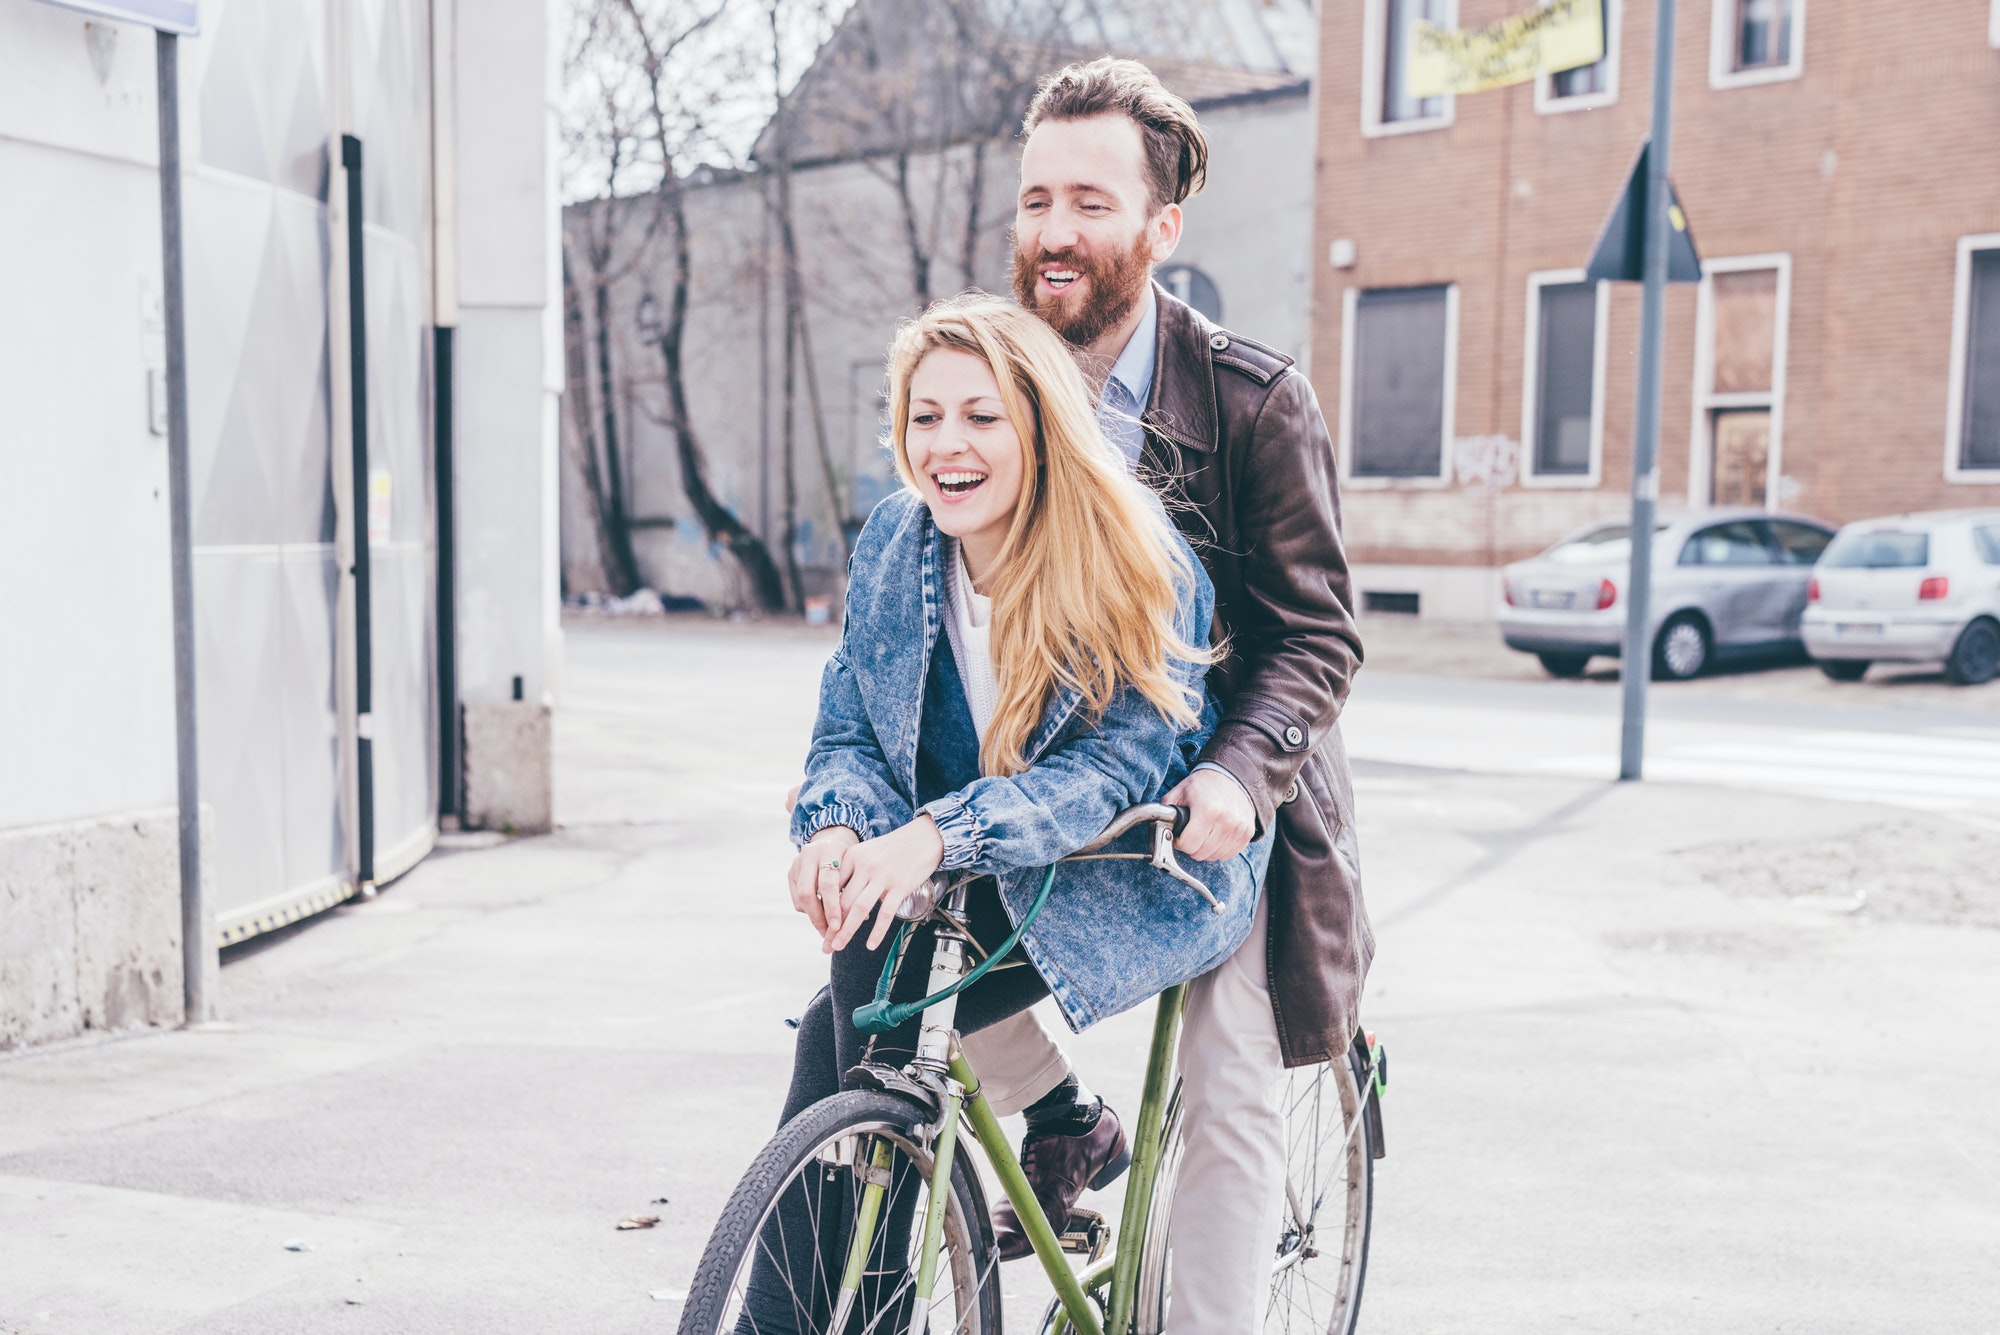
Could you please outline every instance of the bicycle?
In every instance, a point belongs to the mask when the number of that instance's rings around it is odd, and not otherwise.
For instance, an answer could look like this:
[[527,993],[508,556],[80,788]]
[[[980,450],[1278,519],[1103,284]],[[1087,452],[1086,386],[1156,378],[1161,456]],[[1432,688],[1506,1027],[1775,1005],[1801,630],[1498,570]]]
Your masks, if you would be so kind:
[[[833,1095],[799,1113],[760,1152],[730,1197],[698,1264],[679,1324],[679,1335],[732,1335],[760,1330],[746,1306],[751,1269],[760,1254],[774,1267],[791,1306],[786,1330],[894,1335],[1000,1335],[1002,1305],[984,1183],[960,1148],[961,1130],[968,1125],[1057,1294],[1040,1323],[1044,1335],[1160,1335],[1167,1310],[1168,1216],[1179,1158],[1180,1090],[1171,1073],[1187,984],[1160,993],[1121,1220],[1115,1238],[1101,1214],[1077,1208],[1059,1229],[1044,1215],[953,1031],[957,994],[1002,963],[1041,913],[1057,873],[1051,865],[1028,912],[1002,946],[982,952],[963,919],[969,877],[940,873],[905,903],[874,1001],[854,1013],[858,1028],[880,1034],[923,1015],[916,1056],[902,1068],[866,1063],[850,1073],[872,1087]],[[1286,1210],[1275,1246],[1266,1331],[1351,1335],[1358,1318],[1372,1218],[1373,1161],[1383,1155],[1381,1100],[1387,1077],[1386,1054],[1372,1036],[1357,1035],[1345,1061],[1293,1072],[1286,1094],[1288,1153]],[[1214,899],[1176,860],[1172,844],[1186,810],[1148,803],[1122,811],[1094,841],[1064,860],[1135,858]],[[890,987],[913,928],[929,920],[938,924],[926,996],[916,1002],[891,1004]],[[1123,834],[1151,824],[1151,853],[1103,851]],[[983,957],[968,969],[968,946]]]

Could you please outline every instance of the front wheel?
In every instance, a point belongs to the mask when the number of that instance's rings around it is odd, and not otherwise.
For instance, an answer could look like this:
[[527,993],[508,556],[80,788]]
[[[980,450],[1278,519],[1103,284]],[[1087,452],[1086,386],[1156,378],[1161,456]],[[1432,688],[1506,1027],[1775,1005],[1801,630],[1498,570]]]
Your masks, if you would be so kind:
[[1982,618],[1971,623],[1960,635],[1946,664],[1946,676],[1953,684],[1965,686],[1982,684],[1993,679],[2000,670],[2000,625]]
[[1681,612],[1668,619],[1661,628],[1655,640],[1653,669],[1656,677],[1678,681],[1688,680],[1699,674],[1708,663],[1712,647],[1709,627],[1697,613]]
[[[678,1329],[680,1335],[830,1335],[836,1331],[909,1331],[923,1244],[922,1229],[934,1161],[929,1145],[928,1110],[893,1094],[856,1091],[831,1096],[800,1113],[761,1151],[733,1192],[700,1259]],[[955,1160],[935,1261],[936,1279],[928,1314],[928,1330],[960,1335],[1000,1335],[1001,1312],[990,1220],[982,1191],[963,1143]],[[856,1222],[875,1215],[855,1284],[843,1284],[854,1259]],[[879,1189],[873,1211],[863,1200],[871,1182]]]

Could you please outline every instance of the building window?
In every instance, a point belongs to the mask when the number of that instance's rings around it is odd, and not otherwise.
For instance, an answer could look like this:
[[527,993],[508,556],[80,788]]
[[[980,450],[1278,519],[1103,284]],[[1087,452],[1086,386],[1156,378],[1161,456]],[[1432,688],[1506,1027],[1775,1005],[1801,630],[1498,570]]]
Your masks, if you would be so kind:
[[1583,282],[1582,270],[1530,274],[1524,364],[1523,432],[1526,484],[1596,486],[1601,481],[1602,402],[1606,355],[1605,330],[1609,285]]
[[1453,99],[1449,94],[1418,98],[1410,94],[1408,84],[1408,56],[1414,42],[1415,25],[1422,20],[1448,27],[1456,25],[1456,0],[1367,0],[1364,25],[1363,135],[1375,136],[1438,128],[1452,123]]
[[1690,473],[1690,499],[1693,504],[1775,506],[1782,469],[1782,432],[1791,258],[1786,254],[1708,260],[1697,303],[1697,359],[1692,436],[1695,446]]
[[1543,113],[1583,110],[1612,105],[1617,99],[1622,17],[1622,0],[1601,0],[1605,55],[1594,63],[1539,77],[1536,84],[1536,108]]
[[1361,291],[1349,288],[1346,299],[1341,422],[1343,467],[1350,479],[1387,481],[1418,479],[1441,482],[1447,475],[1452,427],[1456,352],[1457,292],[1451,285]]
[[1713,0],[1710,84],[1716,88],[1729,88],[1796,78],[1802,71],[1806,0]]
[[1946,474],[1949,481],[2000,482],[2000,233],[1962,238],[1958,244],[1949,389]]
[[1167,291],[1214,323],[1222,323],[1222,305],[1218,291],[1212,279],[1201,269],[1189,264],[1172,264],[1159,267],[1154,276]]

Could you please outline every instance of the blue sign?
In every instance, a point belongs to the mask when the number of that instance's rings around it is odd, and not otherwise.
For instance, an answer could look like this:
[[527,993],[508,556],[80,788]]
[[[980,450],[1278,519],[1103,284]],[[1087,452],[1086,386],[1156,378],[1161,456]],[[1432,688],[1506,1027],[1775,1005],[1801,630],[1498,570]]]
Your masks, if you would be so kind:
[[188,36],[198,35],[198,0],[43,0],[45,2],[107,19],[144,24],[159,31]]

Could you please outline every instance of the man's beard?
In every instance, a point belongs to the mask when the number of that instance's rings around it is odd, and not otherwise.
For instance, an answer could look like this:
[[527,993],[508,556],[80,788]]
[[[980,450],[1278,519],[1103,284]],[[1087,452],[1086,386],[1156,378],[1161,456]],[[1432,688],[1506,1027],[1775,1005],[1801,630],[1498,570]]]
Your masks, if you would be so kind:
[[[1012,276],[1015,293],[1020,304],[1040,317],[1073,347],[1086,347],[1129,315],[1142,298],[1151,272],[1150,260],[1141,253],[1142,235],[1128,249],[1089,260],[1072,252],[1026,254],[1018,245],[1014,251]],[[1039,291],[1039,267],[1046,263],[1059,263],[1080,271],[1086,292],[1046,296]]]

